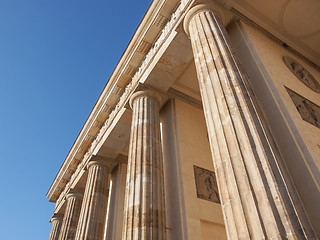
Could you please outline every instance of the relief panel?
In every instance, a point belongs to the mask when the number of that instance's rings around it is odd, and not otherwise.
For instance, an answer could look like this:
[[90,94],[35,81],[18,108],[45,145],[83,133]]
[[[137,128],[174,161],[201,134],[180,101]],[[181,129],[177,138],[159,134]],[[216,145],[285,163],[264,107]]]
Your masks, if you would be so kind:
[[283,59],[284,62],[291,72],[304,84],[310,89],[318,93],[320,93],[320,84],[311,74],[306,68],[292,58],[288,56],[284,56]]
[[314,103],[305,98],[293,91],[287,88],[286,89],[287,91],[292,100],[302,119],[307,122],[319,128],[320,128],[320,107]]
[[195,184],[196,182],[197,197],[205,200],[217,203],[220,203],[217,184],[216,180],[215,173],[206,169],[201,168],[196,166],[194,166]]

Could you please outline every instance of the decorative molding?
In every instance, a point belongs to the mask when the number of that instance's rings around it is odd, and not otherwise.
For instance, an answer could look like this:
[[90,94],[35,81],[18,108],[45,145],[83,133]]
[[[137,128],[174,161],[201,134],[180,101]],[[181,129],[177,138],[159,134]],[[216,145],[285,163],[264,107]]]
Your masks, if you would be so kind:
[[135,73],[136,69],[136,68],[130,65],[128,65],[126,69],[124,74],[130,77],[133,77]]
[[115,95],[121,96],[123,92],[123,88],[119,87],[120,86],[115,85],[111,93]]
[[212,1],[204,0],[202,1],[200,1],[200,3],[191,8],[186,15],[184,19],[184,24],[183,22],[184,29],[187,35],[189,36],[189,24],[192,18],[198,13],[204,11],[208,11],[213,12],[218,15],[223,24],[226,25],[231,20],[233,16],[231,12],[228,12],[219,5]]
[[[97,136],[93,141],[85,154],[63,190],[60,194],[57,200],[57,206],[64,199],[67,192],[73,182],[84,168],[87,163],[91,157],[94,150],[112,123],[120,109],[125,106],[130,96],[138,85],[139,81],[141,77],[147,69],[158,51],[162,45],[167,39],[172,31],[177,27],[178,21],[182,18],[180,18],[185,11],[188,5],[192,1],[186,0],[181,0],[179,7],[176,10],[171,16],[170,20],[167,22],[160,35],[153,46],[143,60],[131,80],[125,88],[118,102],[113,109],[104,123],[101,124],[102,126],[96,136]],[[118,93],[118,90],[114,89],[115,93]],[[118,89],[120,87],[114,86]],[[82,150],[82,147],[78,148]]]
[[78,152],[79,153],[86,153],[84,152],[88,149],[81,147],[79,147]]
[[160,107],[163,103],[163,99],[161,95],[159,92],[152,89],[144,89],[142,90],[136,91],[136,92],[132,94],[129,101],[129,105],[132,110],[133,108],[133,104],[136,100],[136,99],[147,96],[151,97],[155,99],[159,106]]
[[141,77],[148,67],[154,57],[171,32],[175,29],[177,23],[185,9],[189,0],[182,0],[178,8],[172,15],[170,19],[165,26],[161,34],[142,62],[138,70],[134,75],[131,82],[127,85],[123,93],[115,107],[102,127],[99,132],[96,139],[93,142],[90,148],[92,152],[104,134],[107,130],[119,110],[125,105],[129,98],[129,97],[137,86]]
[[109,104],[104,104],[101,110],[103,113],[107,113],[107,114],[111,112],[112,110],[112,106],[108,105]]
[[[101,106],[105,104],[114,105],[118,100],[120,96],[112,93],[118,83],[122,86],[127,80],[123,81],[123,77],[128,78],[123,72],[127,65],[135,61],[136,49],[142,40],[147,39],[153,42],[153,39],[157,37],[150,33],[151,24],[160,12],[165,12],[170,10],[166,6],[169,2],[161,0],[154,0],[149,7],[149,8],[123,54],[110,77],[105,87],[99,97],[93,109],[87,119],[79,134],[65,159],[48,191],[46,195],[50,202],[56,202],[56,196],[61,193],[56,191],[59,184],[66,171],[71,165],[74,158],[82,158],[82,155],[77,154],[78,148],[82,145],[84,138],[92,128],[92,122],[100,116],[98,115],[106,115],[101,112]],[[172,0],[172,2],[177,2],[180,0]]]
[[111,172],[116,165],[118,164],[116,160],[112,159],[108,159],[100,156],[94,155],[93,154],[89,162],[87,163],[86,168],[88,169],[92,166],[96,166],[96,165],[105,167],[106,168],[107,168],[109,173],[111,173]]
[[162,29],[166,24],[168,20],[168,18],[167,17],[160,14],[159,14],[155,20],[153,24],[153,25]]
[[97,120],[95,120],[93,124],[93,127],[100,128],[101,127],[103,123]]
[[85,138],[85,141],[92,141],[94,138],[94,136],[88,134]]
[[141,40],[141,42],[137,49],[137,52],[139,52],[143,54],[147,54],[151,48],[152,47],[151,43],[148,42],[143,40],[142,42]]

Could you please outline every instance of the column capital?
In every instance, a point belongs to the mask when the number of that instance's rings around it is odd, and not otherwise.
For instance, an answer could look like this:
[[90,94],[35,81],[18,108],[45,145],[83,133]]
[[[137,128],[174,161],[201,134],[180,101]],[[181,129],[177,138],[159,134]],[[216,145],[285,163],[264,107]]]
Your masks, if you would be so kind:
[[189,25],[192,18],[197,14],[204,11],[208,11],[213,13],[217,16],[219,17],[223,24],[224,25],[226,25],[232,18],[232,13],[226,9],[211,1],[204,0],[206,1],[201,1],[196,5],[191,8],[186,15],[184,19],[183,26],[185,31],[188,36],[190,35],[189,30]]
[[107,209],[108,198],[109,184],[108,185],[109,174],[113,168],[117,163],[115,160],[101,157],[96,155],[92,156],[89,162],[86,167],[88,168],[88,173],[84,195],[78,222],[76,230],[75,238],[71,239],[80,240],[84,239],[89,240],[103,239],[104,229],[106,217]]
[[82,198],[82,194],[74,189],[72,187],[68,192],[66,197],[67,201],[66,208],[64,213],[63,220],[61,226],[59,237],[58,239],[74,239],[75,235],[81,207]]
[[163,99],[161,95],[157,90],[151,89],[143,89],[141,90],[136,91],[138,92],[133,93],[131,97],[130,98],[129,103],[131,110],[133,107],[133,102],[140,97],[143,97],[148,96],[153,98],[157,100],[160,107],[162,105],[163,101]]
[[50,233],[49,240],[58,240],[58,239],[60,232],[62,221],[62,215],[55,213],[54,213],[50,220],[48,221],[52,223],[51,231]]
[[92,156],[92,157],[87,165],[87,169],[89,169],[93,166],[100,166],[108,169],[109,174],[112,170],[117,164],[117,162],[113,159],[109,158],[105,158],[100,156],[94,155],[96,156]]
[[50,218],[49,222],[51,222],[51,223],[55,221],[62,221],[63,218],[62,215],[56,213],[55,212],[51,218]]
[[70,189],[66,196],[67,201],[68,200],[71,198],[73,198],[82,199],[83,195],[82,193],[75,191],[77,190],[71,189]]

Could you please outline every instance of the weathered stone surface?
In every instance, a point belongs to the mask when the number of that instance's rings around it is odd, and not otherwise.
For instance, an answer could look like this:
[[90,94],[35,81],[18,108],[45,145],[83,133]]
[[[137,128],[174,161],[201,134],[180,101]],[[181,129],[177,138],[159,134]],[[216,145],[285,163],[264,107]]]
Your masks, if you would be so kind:
[[143,239],[147,240],[156,239],[166,239],[165,218],[165,205],[163,179],[162,157],[160,139],[159,104],[159,99],[156,93],[151,91],[141,91],[134,94],[131,99],[131,106],[133,110],[132,124],[128,162],[128,170],[126,190],[124,221],[124,227],[122,239],[126,240],[135,239]]
[[62,220],[62,216],[57,214],[54,214],[50,220],[50,221],[52,224],[52,226],[51,231],[49,236],[49,240],[58,240],[58,239],[60,232]]
[[[124,206],[125,190],[126,185],[127,167],[127,163],[121,163],[113,170],[111,179],[112,183],[112,186],[109,199],[108,220],[107,226],[106,239],[111,240],[117,240],[121,239],[122,235]],[[127,156],[126,159],[127,161]]]
[[59,240],[65,240],[74,239],[75,237],[77,224],[78,222],[80,212],[82,197],[82,195],[73,191],[70,191],[67,196],[67,204],[65,212],[63,219],[60,233],[59,238]]
[[214,172],[195,166],[194,167],[194,172],[197,191],[197,197],[206,200],[211,201],[216,203],[220,203],[217,184],[216,179]]
[[190,35],[192,45],[208,131],[210,143],[225,221],[228,239],[305,239],[303,231],[289,197],[280,173],[269,165],[276,162],[269,148],[253,106],[243,84],[243,80],[246,76],[242,71],[234,53],[227,34],[217,14],[207,5],[202,4],[197,6],[188,13],[185,25]]
[[75,239],[78,240],[99,240],[103,239],[105,227],[106,215],[107,211],[108,193],[109,188],[108,183],[108,175],[113,167],[113,162],[112,164],[107,160],[102,158],[98,158],[89,162],[88,167],[88,177],[84,195]]
[[[210,164],[211,154],[207,141],[207,129],[204,122],[200,95],[190,41],[181,30],[181,21],[190,5],[200,1],[156,1],[152,4],[84,126],[47,195],[51,202],[56,202],[55,212],[62,212],[68,203],[65,198],[71,186],[83,189],[87,176],[85,165],[93,153],[114,158],[121,154],[127,157],[131,111],[125,108],[125,104],[139,82],[169,93],[173,100],[166,117],[169,124],[162,123],[163,146],[166,157],[165,171],[166,193],[167,235],[167,239],[226,239],[221,207],[222,205],[230,239],[300,238],[299,234],[301,229],[286,193],[286,188],[290,190],[291,198],[295,202],[293,191],[298,183],[301,187],[296,196],[306,199],[304,206],[314,227],[319,226],[316,188],[309,188],[313,183],[315,187],[319,182],[319,151],[317,129],[301,120],[282,85],[288,86],[319,105],[316,91],[311,92],[295,76],[310,88],[317,87],[309,74],[319,79],[319,71],[312,64],[308,66],[308,55],[302,56],[305,68],[291,61],[289,68],[296,76],[286,69],[280,58],[285,55],[297,56],[264,34],[263,29],[289,43],[291,49],[300,50],[292,45],[293,39],[275,31],[276,21],[268,21],[267,11],[272,12],[273,19],[278,19],[275,9],[270,10],[274,2],[253,1],[248,5],[239,3],[247,1],[208,1],[220,6],[218,13],[225,25],[230,17],[222,13],[231,8],[238,13],[235,22],[227,26],[232,37],[232,25],[238,25],[233,40],[244,59],[245,66],[252,70],[251,86],[255,95],[248,96],[241,81],[245,78],[235,58],[222,25],[210,13],[210,7],[194,12],[189,22],[193,27],[193,33],[198,33],[198,39],[191,35],[197,67],[210,138],[216,169]],[[154,142],[148,143],[143,133],[148,127],[131,126],[137,131],[132,152],[127,198],[126,238],[159,238],[144,233],[145,229],[156,232],[156,227],[165,228],[157,216],[163,214],[161,210],[151,208],[145,212],[143,206],[150,206],[143,196],[154,192],[154,187],[144,170],[152,168],[143,160]],[[223,199],[221,206],[195,197],[194,164],[217,172],[220,191]],[[118,187],[115,200],[110,199],[110,207],[107,230],[112,229],[106,239],[121,239],[122,221],[124,194]],[[209,171],[198,169],[196,173],[198,196],[210,200],[216,200]],[[258,116],[268,116],[265,129],[274,152],[269,151],[267,142],[261,134],[262,128],[257,124],[259,120],[250,102],[250,98],[264,104]],[[280,172],[273,172],[278,163],[282,171],[290,161],[291,168],[287,175],[282,172],[283,179],[293,178],[296,185],[283,186]],[[306,102],[300,109],[308,121],[312,121],[313,106]],[[300,210],[301,206],[295,204],[295,211],[299,213],[299,220],[307,233]],[[274,159],[273,155],[285,159],[282,166]],[[288,4],[280,10],[288,16]],[[142,120],[149,111],[142,111],[139,116]],[[164,23],[162,13],[169,21],[163,29]],[[250,27],[243,20],[242,16],[250,20]],[[191,109],[190,105],[199,107],[198,111]],[[88,233],[81,238],[91,239]],[[86,216],[90,217],[91,205]],[[146,93],[146,97],[158,97]],[[112,185],[114,191],[115,182],[113,178]],[[255,17],[262,14],[264,19]],[[306,233],[308,240],[313,238]],[[259,88],[254,90],[253,83]],[[88,228],[95,228],[94,224]]]

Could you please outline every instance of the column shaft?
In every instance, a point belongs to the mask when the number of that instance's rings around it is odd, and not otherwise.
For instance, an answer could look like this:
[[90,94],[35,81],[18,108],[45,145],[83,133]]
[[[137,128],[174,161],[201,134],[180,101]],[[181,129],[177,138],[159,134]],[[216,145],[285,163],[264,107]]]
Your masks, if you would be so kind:
[[205,10],[195,12],[190,18],[187,25],[191,40],[207,126],[210,143],[220,194],[222,207],[229,239],[304,239],[305,237],[280,173],[272,167],[276,162],[261,128],[258,117],[243,84],[243,80],[246,76],[242,71],[233,51],[227,33],[218,16],[211,11]]
[[64,216],[62,223],[61,230],[59,237],[59,240],[68,240],[73,239],[75,238],[76,230],[77,225],[79,217],[81,205],[81,198],[78,194],[71,193],[67,195],[67,204]]
[[95,161],[89,162],[88,167],[88,177],[86,185],[78,224],[75,239],[78,240],[102,240],[104,235],[105,223],[107,210],[108,190],[108,175],[110,171],[108,167],[104,165],[103,160]]
[[121,239],[122,232],[124,207],[125,192],[126,182],[127,164],[121,163],[112,173],[112,190],[110,191],[109,204],[108,221],[107,226],[106,239],[111,240],[117,240]]
[[166,239],[165,228],[165,205],[163,179],[163,173],[162,158],[160,138],[159,103],[156,97],[152,96],[153,94],[147,91],[135,93],[132,98],[131,105],[133,112],[129,153],[126,191],[124,224],[123,239],[127,240],[134,239],[144,239],[148,240],[155,239]]
[[55,216],[55,215],[51,218],[50,223],[51,221],[52,225],[51,231],[49,236],[49,240],[58,240],[59,234],[60,234],[61,224],[62,220],[60,216]]

